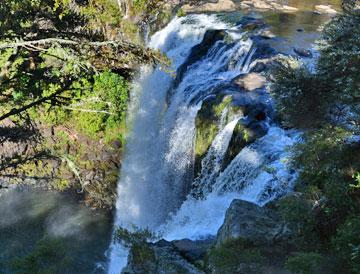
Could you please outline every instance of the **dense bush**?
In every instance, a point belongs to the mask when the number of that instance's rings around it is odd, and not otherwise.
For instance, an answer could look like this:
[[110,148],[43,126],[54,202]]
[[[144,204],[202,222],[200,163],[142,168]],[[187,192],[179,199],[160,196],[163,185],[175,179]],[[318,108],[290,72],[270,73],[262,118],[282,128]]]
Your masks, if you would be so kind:
[[213,247],[210,251],[206,259],[207,265],[211,268],[207,271],[214,273],[222,273],[226,274],[235,273],[241,269],[241,273],[259,273],[259,266],[267,260],[261,253],[259,249],[255,247],[252,243],[240,238],[234,240],[230,240],[224,243],[220,246]]
[[273,71],[274,80],[272,92],[276,100],[277,108],[284,124],[305,129],[302,142],[293,149],[293,164],[299,171],[297,190],[303,192],[306,198],[313,205],[309,208],[296,199],[287,200],[285,207],[285,217],[289,220],[296,223],[302,237],[315,240],[311,245],[298,245],[299,250],[303,249],[305,253],[289,258],[287,266],[296,273],[317,273],[316,266],[320,258],[317,252],[338,258],[338,267],[344,273],[359,273],[359,220],[356,216],[360,213],[359,177],[360,165],[360,144],[354,136],[360,135],[360,116],[358,111],[360,86],[360,32],[360,11],[355,9],[338,16],[331,21],[324,29],[324,36],[320,43],[320,54],[315,71],[311,71],[293,59],[279,61]]
[[298,60],[290,58],[280,58],[277,63],[272,72],[274,79],[272,86],[273,96],[276,100],[276,104],[278,112],[281,116],[283,123],[287,126],[293,126],[299,128],[307,128],[315,127],[323,121],[327,113],[327,109],[326,109],[333,98],[334,94],[331,93],[327,82],[317,75],[313,73]]
[[320,53],[321,53],[318,64],[318,73],[331,83],[335,93],[340,97],[341,101],[352,104],[359,103],[360,97],[360,75],[359,71],[360,65],[360,56],[359,52],[360,48],[360,10],[351,10],[332,20],[324,29],[324,38],[320,43]]
[[30,253],[24,257],[17,258],[12,261],[12,267],[13,273],[22,274],[30,273],[47,274],[53,274],[62,273],[58,270],[66,271],[69,270],[68,267],[72,259],[68,256],[66,256],[66,248],[63,240],[59,240],[53,239],[45,238],[39,241],[36,245],[34,251]]
[[360,228],[360,216],[350,216],[347,220],[338,230],[337,234],[333,239],[332,243],[336,251],[349,265],[349,266],[354,273],[360,273],[360,234],[359,236]]
[[294,273],[305,274],[311,274],[320,273],[320,265],[323,261],[324,260],[323,256],[319,254],[314,252],[309,252],[311,253],[300,253],[294,256],[289,257],[286,263],[286,268],[290,271]]
[[[92,138],[103,137],[108,140],[115,139],[122,139],[121,134],[125,128],[124,123],[127,109],[129,88],[126,80],[122,77],[109,71],[104,72],[95,76],[94,79],[93,89],[81,97],[80,103],[76,104],[81,106],[71,109],[74,111],[73,116],[77,127]],[[118,131],[118,136],[113,135],[113,130]]]

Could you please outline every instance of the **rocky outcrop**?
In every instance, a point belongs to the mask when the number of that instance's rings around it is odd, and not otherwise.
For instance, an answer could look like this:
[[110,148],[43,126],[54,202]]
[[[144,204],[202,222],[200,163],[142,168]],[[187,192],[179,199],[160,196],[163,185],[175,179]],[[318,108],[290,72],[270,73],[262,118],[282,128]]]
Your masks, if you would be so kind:
[[194,3],[184,5],[182,8],[186,13],[193,12],[216,12],[233,11],[237,9],[239,7],[231,0],[216,0],[214,1],[205,1],[208,3],[203,3],[199,5]]
[[196,262],[200,260],[204,259],[205,256],[207,252],[213,245],[216,239],[212,238],[208,238],[210,239],[192,241],[192,240],[187,239],[177,240],[172,242],[173,244],[180,253],[191,262]]
[[252,72],[252,73],[240,75],[238,77],[234,78],[232,82],[236,85],[241,89],[245,91],[253,91],[256,89],[262,88],[265,86],[266,82],[266,78],[258,73]]
[[222,124],[231,120],[235,115],[240,116],[242,115],[242,109],[239,107],[233,104],[233,97],[230,95],[226,95],[226,92],[221,92],[216,96],[211,97],[204,101],[195,121],[196,128],[195,145],[195,174],[196,176],[201,169],[201,161],[210,147],[214,139],[219,131],[219,126],[223,118]]
[[333,16],[337,14],[337,11],[330,5],[316,5],[315,8],[315,12],[319,14],[328,14]]
[[106,145],[102,140],[94,140],[78,132],[73,128],[62,126],[52,126],[39,121],[31,127],[19,127],[7,120],[0,125],[0,185],[6,186],[17,185],[23,185],[52,190],[69,191],[77,193],[79,198],[85,201],[89,206],[101,208],[111,208],[115,200],[116,185],[118,177],[121,148],[120,142],[115,142]]
[[234,94],[232,102],[234,106],[242,111],[244,118],[240,119],[235,128],[223,161],[223,170],[229,164],[244,147],[252,143],[259,138],[263,137],[268,131],[268,121],[272,119],[274,115],[274,110],[270,103],[262,103],[267,101],[268,95],[266,91],[261,88],[250,93],[243,92]]
[[140,246],[136,245],[131,247],[128,259],[128,263],[126,267],[122,271],[123,274],[147,274],[151,273],[162,274],[202,274],[203,272],[198,269],[183,257],[173,243],[162,240],[154,244],[144,244]]
[[174,85],[177,86],[181,81],[188,67],[200,60],[217,41],[224,40],[228,35],[226,31],[224,30],[219,30],[209,29],[211,30],[207,30],[201,43],[200,43],[192,48],[190,54],[187,58],[185,62],[178,68],[176,77]]
[[225,220],[218,232],[217,237],[217,244],[218,246],[232,239],[236,239],[240,238],[251,242],[256,245],[271,245],[277,242],[285,241],[291,236],[291,232],[288,227],[275,212],[267,208],[258,206],[258,205],[245,201],[239,200],[234,200],[230,206],[226,213]]
[[214,12],[224,12],[235,11],[241,9],[246,9],[269,10],[276,10],[286,12],[294,12],[298,10],[297,8],[282,4],[280,1],[268,0],[210,0],[206,1],[184,1],[189,2],[182,6],[182,10],[187,13]]

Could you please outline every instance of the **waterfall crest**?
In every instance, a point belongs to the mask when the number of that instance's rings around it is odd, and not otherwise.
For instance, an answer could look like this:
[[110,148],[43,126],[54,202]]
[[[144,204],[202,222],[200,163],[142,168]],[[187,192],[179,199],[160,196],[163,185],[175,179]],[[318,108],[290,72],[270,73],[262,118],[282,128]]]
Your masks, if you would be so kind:
[[[149,46],[162,51],[172,60],[172,70],[176,71],[183,63],[187,62],[192,48],[201,42],[207,30],[217,29],[226,31],[230,41],[219,40],[212,44],[204,55],[189,63],[178,84],[174,86],[174,79],[159,68],[153,69],[144,67],[133,94],[133,102],[132,112],[136,112],[132,120],[133,128],[128,140],[119,183],[115,226],[148,228],[161,233],[168,240],[185,238],[196,239],[215,235],[223,220],[226,209],[234,198],[239,198],[262,204],[289,190],[292,181],[295,175],[289,171],[286,165],[287,152],[285,148],[296,141],[296,133],[285,131],[272,125],[266,135],[243,149],[222,172],[222,163],[235,127],[242,116],[235,116],[229,121],[225,118],[227,113],[223,113],[218,132],[202,162],[202,168],[199,176],[195,179],[193,174],[194,156],[195,118],[205,99],[216,95],[219,90],[229,85],[236,76],[249,72],[256,50],[253,41],[238,30],[222,22],[214,15],[190,15],[185,17],[173,19],[167,26],[152,37]],[[121,245],[113,244],[110,249],[109,274],[118,273],[126,263],[127,251]],[[203,191],[204,199],[196,199],[191,191],[195,185]]]

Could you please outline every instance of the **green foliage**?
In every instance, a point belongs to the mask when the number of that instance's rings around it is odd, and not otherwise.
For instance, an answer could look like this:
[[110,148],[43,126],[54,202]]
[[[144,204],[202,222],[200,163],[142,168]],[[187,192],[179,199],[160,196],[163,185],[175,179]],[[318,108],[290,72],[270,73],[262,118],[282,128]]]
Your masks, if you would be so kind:
[[360,97],[360,75],[359,71],[360,65],[360,57],[359,53],[360,49],[360,10],[355,10],[350,13],[345,13],[336,17],[324,28],[324,38],[320,43],[320,53],[321,53],[318,64],[318,73],[324,77],[326,81],[330,82],[334,91],[340,99],[348,104],[355,104],[359,103]]
[[311,274],[320,273],[320,269],[321,269],[320,265],[324,260],[323,256],[317,253],[313,252],[308,252],[310,253],[299,253],[294,256],[289,257],[287,260],[286,264],[286,268],[290,271],[294,273],[305,274]]
[[341,223],[346,214],[355,210],[359,210],[359,205],[356,198],[357,189],[352,188],[353,177],[360,168],[360,147],[357,145],[349,145],[344,141],[350,133],[339,127],[327,127],[308,133],[305,137],[305,142],[297,146],[294,153],[295,166],[301,169],[299,180],[303,182],[308,186],[314,186],[319,189],[318,194],[321,197],[325,197],[325,201],[323,209],[327,216],[336,223]]
[[[293,60],[283,60],[273,69],[274,80],[272,93],[276,100],[277,108],[285,125],[308,129],[304,134],[303,142],[297,145],[293,151],[293,165],[299,172],[297,189],[303,192],[311,207],[303,202],[294,200],[285,202],[283,210],[287,219],[296,224],[305,239],[313,239],[313,249],[320,248],[335,255],[343,260],[342,264],[349,266],[353,273],[359,273],[359,220],[352,216],[358,216],[360,212],[359,186],[360,154],[360,144],[355,142],[348,142],[351,136],[358,133],[360,116],[357,110],[360,96],[360,61],[359,57],[360,43],[360,10],[354,10],[340,15],[335,18],[325,27],[323,40],[319,43],[320,53],[316,71],[311,72],[303,65]],[[297,273],[317,273],[316,262],[321,258],[315,253],[305,253],[288,259],[288,265],[291,270]],[[339,106],[346,106],[348,110],[342,113],[334,115]],[[350,111],[352,119],[347,118]],[[348,269],[343,269],[344,273],[348,273]],[[307,251],[312,248],[306,245]]]
[[88,18],[90,26],[95,29],[101,26],[105,28],[108,26],[116,27],[120,24],[124,15],[120,9],[116,0],[91,0],[88,5],[81,7],[81,13]]
[[[89,136],[96,139],[100,136],[106,137],[108,133],[112,135],[112,131],[124,127],[125,118],[127,109],[129,88],[126,80],[122,77],[109,71],[106,71],[94,77],[93,91],[82,95],[81,100],[77,107],[71,108],[74,111],[73,116],[77,127]],[[121,135],[115,137],[115,139],[122,139]]]
[[122,243],[125,246],[130,247],[135,244],[142,244],[148,242],[148,241],[156,239],[157,237],[155,234],[148,229],[139,229],[138,227],[134,226],[132,230],[132,231],[122,227],[118,227],[115,232],[114,237],[114,241]]
[[26,274],[30,273],[35,274],[58,274],[61,269],[65,271],[66,267],[70,263],[71,259],[66,256],[66,248],[63,241],[61,239],[57,240],[55,239],[45,238],[40,240],[35,247],[34,251],[24,257],[14,259],[12,262],[12,268],[15,274]]
[[178,17],[182,17],[186,16],[186,12],[181,8],[179,8],[176,13],[176,14]]
[[302,245],[310,244],[314,247],[314,239],[316,236],[314,235],[316,222],[314,213],[312,210],[312,206],[311,202],[306,200],[304,196],[290,196],[285,198],[280,201],[280,212],[283,217],[292,227],[292,228],[297,235],[297,239],[299,240]]
[[134,265],[141,269],[141,273],[152,273],[151,268],[152,270],[156,259],[154,250],[148,245],[148,241],[156,239],[158,237],[148,229],[140,229],[134,226],[132,232],[124,228],[120,227],[115,231],[114,240],[121,243],[126,247],[130,248],[131,259]]
[[344,260],[344,261],[348,263],[353,273],[360,273],[360,237],[359,233],[360,229],[360,216],[349,216],[345,223],[339,228],[337,234],[334,238],[332,243],[338,255],[340,255]]
[[360,11],[358,10],[351,13],[346,13],[338,16],[334,19],[325,27],[323,38],[319,43],[320,51],[320,57],[317,64],[317,68],[316,72],[310,72],[304,65],[293,59],[280,59],[278,65],[274,67],[273,74],[274,78],[272,91],[273,95],[277,101],[277,108],[286,125],[304,128],[313,128],[318,126],[329,120],[329,114],[336,104],[346,104],[352,108],[352,111],[358,112],[356,107],[360,99],[360,72],[359,74],[360,60],[359,54],[360,46],[360,28],[358,27],[360,23]]
[[272,94],[276,101],[276,107],[285,125],[300,128],[316,127],[318,125],[324,120],[327,114],[327,109],[330,103],[334,99],[333,95],[329,90],[328,83],[317,75],[310,72],[305,66],[295,59],[287,58],[289,59],[279,59],[278,64],[273,68],[272,73],[274,80],[272,86]]
[[[250,265],[256,265],[264,263],[265,259],[259,250],[250,243],[240,238],[234,240],[230,240],[218,247],[213,247],[210,251],[206,259],[216,273],[234,273],[238,270],[240,265],[249,265],[249,269],[243,271],[249,271],[245,273],[253,273],[254,269],[251,269]],[[254,273],[260,273],[259,271]]]
[[109,110],[111,113],[115,113],[114,120],[116,121],[120,121],[124,119],[127,110],[129,87],[127,81],[123,77],[108,71],[106,71],[95,77],[94,88],[94,93],[100,96],[101,99],[109,103]]

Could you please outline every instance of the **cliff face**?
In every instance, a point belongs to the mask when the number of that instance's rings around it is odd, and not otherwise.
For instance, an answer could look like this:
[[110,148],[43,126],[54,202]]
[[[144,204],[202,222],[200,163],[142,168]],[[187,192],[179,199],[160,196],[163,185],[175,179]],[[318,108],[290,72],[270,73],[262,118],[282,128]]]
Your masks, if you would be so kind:
[[[2,141],[0,145],[0,181],[2,187],[10,187],[14,185],[29,185],[33,187],[64,191],[76,191],[89,206],[111,208],[115,202],[116,187],[122,150],[120,142],[106,143],[102,140],[93,140],[77,130],[66,126],[50,126],[39,123],[32,129],[18,127],[8,119],[3,124],[1,137]],[[14,133],[16,138],[11,137]]]

